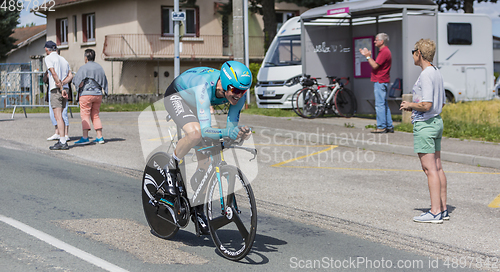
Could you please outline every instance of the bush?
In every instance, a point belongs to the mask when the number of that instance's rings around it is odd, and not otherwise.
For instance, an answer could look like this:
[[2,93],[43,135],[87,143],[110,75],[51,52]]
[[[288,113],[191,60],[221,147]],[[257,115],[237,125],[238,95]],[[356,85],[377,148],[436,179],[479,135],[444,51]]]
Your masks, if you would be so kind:
[[249,68],[252,74],[252,88],[254,88],[256,83],[257,83],[257,75],[261,66],[261,63],[250,63],[249,66]]

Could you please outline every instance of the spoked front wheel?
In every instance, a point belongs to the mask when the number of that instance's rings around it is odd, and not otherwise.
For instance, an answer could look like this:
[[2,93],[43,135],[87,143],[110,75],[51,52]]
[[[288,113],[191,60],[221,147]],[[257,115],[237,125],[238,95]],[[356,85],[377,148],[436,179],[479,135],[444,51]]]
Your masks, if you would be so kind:
[[297,90],[292,96],[292,108],[293,110],[298,116],[303,117],[301,111],[302,106],[303,108],[303,101],[304,101],[302,93],[310,89],[308,88],[302,88],[304,89]]
[[240,170],[233,166],[226,165],[220,168],[220,184],[215,173],[211,179],[211,182],[207,192],[205,210],[208,220],[208,225],[211,236],[218,251],[226,258],[230,260],[236,261],[245,257],[250,251],[256,236],[257,220],[257,212],[255,200],[252,189],[246,178]]
[[[296,101],[297,110],[298,114],[302,117],[311,119],[315,118],[319,116],[323,113],[324,109],[324,105],[322,103],[322,99],[320,94],[316,90],[309,88],[304,88],[298,92],[296,96],[297,102]],[[300,105],[300,100],[302,102]]]
[[158,193],[159,186],[163,182],[165,173],[164,173],[163,168],[169,161],[169,156],[163,152],[156,153],[149,159],[144,171],[142,182],[142,197],[143,207],[146,219],[153,233],[159,237],[167,239],[175,235],[179,228],[173,219],[174,215],[173,211],[175,203],[171,200],[166,199],[162,195]]
[[356,99],[354,95],[350,90],[345,88],[342,88],[336,92],[334,99],[336,111],[338,115],[346,117],[351,117],[356,113],[357,109],[357,103]]

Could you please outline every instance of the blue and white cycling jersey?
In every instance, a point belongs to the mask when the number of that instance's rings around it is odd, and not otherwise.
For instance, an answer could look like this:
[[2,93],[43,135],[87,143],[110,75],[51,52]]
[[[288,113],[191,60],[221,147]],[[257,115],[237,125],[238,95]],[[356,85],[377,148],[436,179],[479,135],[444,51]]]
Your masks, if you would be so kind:
[[246,93],[241,97],[236,105],[230,105],[227,120],[227,124],[225,129],[211,128],[211,119],[210,106],[223,104],[229,101],[225,98],[216,98],[216,86],[220,76],[220,71],[216,69],[207,67],[198,67],[187,70],[177,77],[172,83],[174,88],[188,105],[192,107],[192,110],[196,109],[196,113],[201,126],[202,137],[208,137],[214,139],[218,139],[222,137],[228,137],[231,130],[238,125],[240,112],[246,100]]

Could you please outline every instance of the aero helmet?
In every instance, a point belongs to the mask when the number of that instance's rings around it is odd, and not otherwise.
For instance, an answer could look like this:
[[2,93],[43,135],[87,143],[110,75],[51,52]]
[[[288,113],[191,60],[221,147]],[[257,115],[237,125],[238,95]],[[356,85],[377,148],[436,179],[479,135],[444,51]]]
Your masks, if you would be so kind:
[[241,63],[236,61],[227,61],[222,65],[220,75],[221,84],[224,91],[228,91],[228,86],[230,85],[240,90],[245,90],[249,89],[252,83],[252,76],[251,72],[248,67]]

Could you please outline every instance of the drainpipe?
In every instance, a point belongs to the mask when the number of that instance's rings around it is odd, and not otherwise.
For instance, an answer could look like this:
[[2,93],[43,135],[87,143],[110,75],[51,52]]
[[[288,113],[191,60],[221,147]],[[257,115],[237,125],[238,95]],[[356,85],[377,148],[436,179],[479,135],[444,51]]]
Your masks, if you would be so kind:
[[33,12],[35,16],[42,17],[40,18],[45,18],[46,20],[47,16],[45,15],[40,13],[40,15],[38,11],[34,11],[36,12]]

